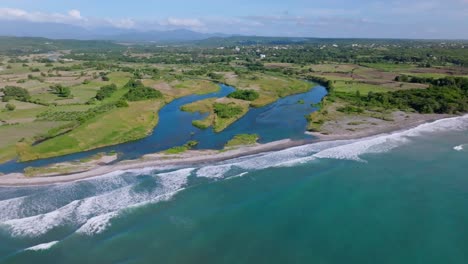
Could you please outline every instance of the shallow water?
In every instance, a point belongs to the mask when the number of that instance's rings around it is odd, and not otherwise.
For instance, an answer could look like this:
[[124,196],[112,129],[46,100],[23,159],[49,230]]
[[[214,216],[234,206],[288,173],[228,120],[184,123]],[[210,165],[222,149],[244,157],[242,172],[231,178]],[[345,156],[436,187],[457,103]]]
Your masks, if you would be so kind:
[[468,209],[468,149],[455,150],[454,147],[468,144],[468,116],[439,121],[395,134],[378,136],[365,139],[324,142],[192,168],[171,168],[149,169],[120,172],[78,182],[42,187],[12,188],[0,188],[0,262],[11,263],[289,263],[468,263]]
[[[89,151],[58,157],[22,163],[12,161],[0,165],[0,172],[7,173],[18,171],[30,166],[36,167],[56,163],[81,159],[97,153],[115,151],[121,154],[120,159],[135,159],[147,154],[158,152],[176,146],[180,146],[191,140],[196,140],[200,142],[198,149],[221,149],[235,134],[248,133],[254,133],[260,136],[259,142],[264,143],[287,138],[297,139],[311,137],[304,134],[307,124],[304,116],[316,110],[312,105],[320,102],[327,92],[323,86],[315,86],[308,92],[282,98],[272,104],[260,108],[252,109],[242,118],[220,133],[215,133],[211,128],[204,130],[198,129],[192,125],[192,121],[205,118],[206,114],[184,112],[180,110],[181,106],[192,102],[215,97],[219,98],[224,97],[235,90],[232,86],[220,85],[221,89],[217,92],[203,95],[192,95],[177,99],[163,107],[159,112],[159,122],[150,136],[139,140]],[[298,100],[304,100],[304,104],[298,104]]]

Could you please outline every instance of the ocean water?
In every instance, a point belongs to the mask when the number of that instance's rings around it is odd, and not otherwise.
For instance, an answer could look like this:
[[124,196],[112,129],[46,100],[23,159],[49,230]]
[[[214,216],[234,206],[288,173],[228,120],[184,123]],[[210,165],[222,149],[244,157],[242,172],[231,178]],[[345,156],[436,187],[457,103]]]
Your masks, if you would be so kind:
[[19,188],[0,188],[0,263],[360,263],[468,263],[468,115],[426,124],[410,130],[358,140],[323,142],[196,167],[151,168],[129,171],[121,171],[77,182],[50,186]]

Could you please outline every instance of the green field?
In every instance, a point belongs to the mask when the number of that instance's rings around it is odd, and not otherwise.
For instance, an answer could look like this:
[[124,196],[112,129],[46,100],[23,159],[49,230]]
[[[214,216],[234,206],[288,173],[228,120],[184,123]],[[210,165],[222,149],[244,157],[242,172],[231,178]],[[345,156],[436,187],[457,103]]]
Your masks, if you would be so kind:
[[83,125],[64,135],[56,137],[34,146],[23,144],[19,151],[20,159],[24,161],[36,159],[63,155],[91,149],[117,144],[142,138],[151,133],[158,121],[157,111],[163,106],[163,102],[158,100],[154,101],[147,101],[130,103],[129,108],[118,108],[88,121]]
[[[439,79],[448,76],[468,76],[468,53],[455,42],[447,49],[434,42],[416,42],[376,40],[361,40],[358,48],[351,42],[342,39],[338,49],[324,39],[316,43],[312,40],[305,40],[305,44],[272,45],[259,38],[251,38],[252,44],[231,43],[233,47],[242,46],[241,51],[202,45],[190,45],[159,47],[153,44],[141,45],[124,45],[108,42],[53,41],[57,45],[52,47],[34,39],[3,38],[4,42],[0,44],[0,89],[13,86],[17,93],[26,90],[27,97],[0,96],[6,102],[0,102],[0,160],[6,160],[19,156],[23,161],[62,155],[120,143],[144,137],[150,133],[158,121],[158,110],[174,99],[194,94],[204,94],[219,91],[219,82],[228,84],[239,90],[253,90],[259,95],[252,102],[230,98],[208,99],[183,106],[184,111],[206,113],[208,117],[193,122],[194,126],[204,129],[211,127],[217,132],[222,131],[247,113],[251,107],[260,107],[270,104],[283,97],[309,91],[313,85],[307,81],[313,79],[326,86],[331,84],[332,91],[319,111],[308,117],[311,130],[316,130],[325,122],[347,116],[372,116],[396,110],[410,111],[416,108],[420,111],[463,111],[463,103],[457,96],[456,101],[443,108],[432,101],[426,101],[432,106],[422,109],[405,99],[415,96],[422,90],[431,89],[431,83],[399,82],[394,77],[404,75]],[[159,94],[157,101],[144,96],[136,99],[126,96],[137,79],[141,82],[146,94]],[[408,97],[399,98],[400,105],[380,99],[395,96],[394,91],[408,92]],[[233,139],[228,145],[254,142],[252,137],[242,135]],[[62,56],[58,61],[47,61],[51,51]],[[96,93],[106,91],[102,86],[115,85],[104,97]],[[438,96],[436,102],[447,97],[434,91],[426,96]],[[266,54],[266,58],[260,59],[258,54]]]
[[[221,132],[248,112],[250,103],[246,101],[235,99],[230,98],[226,98],[216,99],[211,98],[209,99],[202,100],[183,106],[181,110],[188,112],[192,112],[207,113],[208,115],[205,119],[201,120],[197,120],[193,122],[193,125],[199,128],[205,129],[212,126],[215,132]],[[215,107],[214,107],[216,103],[219,103],[227,105],[232,105],[241,109],[241,112],[238,114],[228,118],[221,117],[215,113]]]
[[282,97],[294,94],[306,92],[313,86],[309,83],[298,79],[280,75],[278,74],[262,74],[257,73],[245,75],[237,76],[226,79],[226,83],[239,89],[252,89],[258,91],[261,96],[250,104],[254,107],[260,107],[271,103]]

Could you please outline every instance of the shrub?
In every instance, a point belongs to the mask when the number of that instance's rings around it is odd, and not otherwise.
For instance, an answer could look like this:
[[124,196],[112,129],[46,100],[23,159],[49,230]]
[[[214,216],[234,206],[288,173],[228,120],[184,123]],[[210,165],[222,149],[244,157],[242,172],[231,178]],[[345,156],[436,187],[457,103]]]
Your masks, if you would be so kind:
[[12,99],[25,102],[29,101],[31,97],[29,93],[26,89],[20,87],[12,86],[7,86],[4,88],[0,90],[4,93],[3,100],[5,102],[7,102]]
[[214,111],[217,116],[221,118],[230,118],[235,117],[241,114],[243,111],[242,107],[236,105],[232,103],[228,104],[216,103],[214,105]]
[[224,77],[220,74],[218,74],[216,73],[212,72],[208,74],[208,78],[209,77],[215,80],[219,80],[223,78]]
[[100,88],[100,89],[97,93],[95,97],[96,99],[101,101],[105,99],[106,98],[111,97],[114,92],[117,91],[117,86],[114,84],[110,84],[112,85],[107,85]]
[[249,101],[253,101],[259,98],[259,94],[257,91],[253,90],[238,90],[228,95],[229,98],[234,98]]
[[122,99],[121,98],[118,102],[117,100],[116,107],[120,108],[123,107],[127,107],[129,106],[126,100]]
[[129,101],[138,101],[142,100],[153,99],[162,98],[163,96],[161,92],[152,88],[144,86],[142,82],[141,81],[132,79],[124,87],[129,89],[129,92],[123,97]]
[[10,111],[14,111],[16,108],[17,107],[13,104],[8,103],[8,104],[5,105],[6,110]]
[[61,84],[57,84],[49,87],[51,88],[53,93],[58,95],[60,97],[69,97],[71,96],[71,92],[69,87],[62,86]]

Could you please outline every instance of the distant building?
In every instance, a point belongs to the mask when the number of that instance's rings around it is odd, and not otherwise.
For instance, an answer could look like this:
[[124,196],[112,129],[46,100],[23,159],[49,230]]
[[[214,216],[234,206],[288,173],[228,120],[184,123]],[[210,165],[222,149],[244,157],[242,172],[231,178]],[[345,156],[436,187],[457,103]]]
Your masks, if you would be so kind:
[[241,51],[240,50],[240,49],[237,45],[235,48],[236,53],[237,52]]
[[262,59],[266,58],[266,55],[264,54],[260,54],[260,59]]

